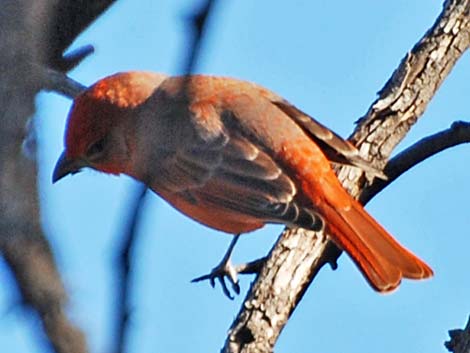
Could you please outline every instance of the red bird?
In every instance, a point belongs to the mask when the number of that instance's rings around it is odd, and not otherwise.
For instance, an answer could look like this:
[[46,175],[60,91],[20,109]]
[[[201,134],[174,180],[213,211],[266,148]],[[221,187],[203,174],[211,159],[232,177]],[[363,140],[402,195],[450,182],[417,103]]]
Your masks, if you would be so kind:
[[124,173],[141,181],[176,208],[193,219],[212,228],[234,234],[248,232],[262,227],[267,223],[279,223],[314,230],[324,229],[334,242],[348,253],[374,289],[381,292],[391,291],[398,286],[402,278],[421,279],[433,276],[432,270],[422,261],[402,246],[380,225],[343,188],[331,167],[332,162],[356,166],[370,173],[375,171],[359,155],[355,147],[271,91],[251,83],[233,79],[198,75],[175,77],[143,72],[126,72],[107,77],[99,81],[76,98],[70,111],[66,130],[65,149],[56,166],[53,176],[54,182],[85,167],[112,174]]

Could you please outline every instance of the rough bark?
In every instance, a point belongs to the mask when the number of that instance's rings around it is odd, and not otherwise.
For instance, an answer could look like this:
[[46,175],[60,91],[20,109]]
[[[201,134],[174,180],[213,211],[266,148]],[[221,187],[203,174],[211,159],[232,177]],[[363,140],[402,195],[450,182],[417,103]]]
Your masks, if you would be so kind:
[[456,353],[470,353],[470,318],[468,322],[464,329],[455,329],[449,331],[449,335],[451,339],[445,343],[445,347],[451,352]]
[[[456,62],[470,45],[470,0],[453,0],[444,2],[443,10],[434,24],[423,37],[405,57],[379,94],[379,98],[372,104],[365,116],[360,119],[351,139],[360,149],[363,155],[380,167],[384,167],[393,149],[404,137],[423,112],[437,90]],[[325,234],[314,233],[299,229],[284,231],[270,253],[268,259],[247,295],[240,311],[230,329],[222,352],[272,352],[279,335],[302,296],[322,266],[327,263],[335,264],[337,258],[341,253],[327,238]],[[345,187],[354,197],[359,198],[363,189],[368,185],[367,177],[357,169],[343,167],[338,174]]]

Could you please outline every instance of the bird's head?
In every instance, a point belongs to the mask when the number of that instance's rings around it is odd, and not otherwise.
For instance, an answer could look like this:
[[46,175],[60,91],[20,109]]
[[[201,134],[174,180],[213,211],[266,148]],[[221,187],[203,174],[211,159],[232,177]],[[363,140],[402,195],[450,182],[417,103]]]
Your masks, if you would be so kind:
[[132,126],[129,122],[134,116],[133,111],[149,98],[154,91],[165,79],[165,75],[146,72],[127,72],[116,74],[102,79],[79,95],[74,101],[68,116],[65,137],[65,148],[56,165],[53,174],[53,183],[70,174],[78,173],[82,168],[89,167],[107,173],[116,174],[128,172],[132,162],[131,154],[135,141]]

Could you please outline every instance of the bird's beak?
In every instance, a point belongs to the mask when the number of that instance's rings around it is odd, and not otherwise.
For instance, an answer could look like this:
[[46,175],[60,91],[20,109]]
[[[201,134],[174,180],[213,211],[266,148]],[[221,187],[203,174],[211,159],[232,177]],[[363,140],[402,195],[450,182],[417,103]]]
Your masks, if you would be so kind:
[[76,160],[68,159],[64,151],[60,156],[57,162],[53,172],[52,179],[53,184],[58,181],[64,177],[70,174],[74,174],[79,172],[84,165],[80,160]]

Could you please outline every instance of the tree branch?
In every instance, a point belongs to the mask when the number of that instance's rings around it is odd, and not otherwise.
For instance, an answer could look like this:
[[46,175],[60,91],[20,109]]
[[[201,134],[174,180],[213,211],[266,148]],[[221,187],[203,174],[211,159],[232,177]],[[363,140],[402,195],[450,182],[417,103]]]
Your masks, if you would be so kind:
[[1,69],[0,102],[1,125],[0,135],[0,251],[10,269],[18,287],[23,303],[37,312],[48,339],[47,343],[57,352],[86,353],[87,349],[84,336],[68,319],[66,313],[67,296],[50,247],[43,233],[41,226],[36,180],[37,171],[34,150],[27,159],[21,152],[27,119],[34,113],[34,97],[41,87],[41,76],[33,62],[43,62],[45,55],[45,48],[41,46],[44,38],[43,28],[48,19],[51,3],[46,0],[38,0],[33,4],[28,1],[7,1],[3,3],[0,15],[0,64]]
[[37,69],[41,76],[42,89],[58,93],[68,98],[73,99],[84,90],[87,88],[83,85],[67,76],[67,75],[63,73],[43,66],[37,65]]
[[450,128],[430,136],[424,138],[414,144],[390,160],[384,169],[385,174],[388,178],[387,180],[377,179],[369,186],[365,187],[360,197],[361,203],[366,203],[404,173],[413,167],[417,165],[426,159],[447,149],[461,144],[470,142],[470,122],[457,121],[452,124]]
[[[470,45],[470,27],[469,22],[470,0],[453,0],[445,2],[443,10],[433,26],[405,57],[385,86],[379,93],[379,97],[371,106],[365,116],[361,118],[351,139],[360,149],[362,154],[378,166],[384,166],[394,147],[401,141],[412,126],[422,114],[431,99],[456,62]],[[222,352],[272,352],[276,340],[305,291],[323,265],[329,262],[334,263],[341,252],[322,234],[299,229],[285,230],[271,251],[268,259],[250,290],[238,315],[231,327]],[[352,196],[358,198],[367,181],[366,176],[356,168],[341,168],[338,176]]]
[[445,347],[451,352],[456,353],[466,353],[470,352],[470,318],[468,322],[464,329],[455,329],[449,331],[449,335],[451,339],[445,343]]
[[119,284],[117,294],[116,306],[117,316],[116,345],[114,351],[117,353],[124,353],[126,350],[127,335],[128,325],[131,313],[131,306],[129,298],[131,294],[132,260],[132,252],[137,241],[138,237],[138,228],[142,217],[145,204],[146,187],[139,184],[133,194],[133,200],[130,204],[130,211],[127,220],[123,227],[123,240],[122,245],[118,253],[119,257],[117,262],[119,266],[117,268],[119,273],[117,277]]
[[[87,349],[85,338],[81,331],[71,323],[66,314],[67,296],[50,247],[41,227],[40,215],[36,181],[37,167],[35,161],[36,150],[32,149],[27,159],[21,152],[28,118],[34,114],[34,95],[49,82],[53,87],[52,78],[55,74],[45,74],[41,66],[55,67],[65,71],[73,67],[92,52],[92,47],[88,46],[64,56],[63,52],[80,33],[109,6],[112,1],[106,0],[57,1],[45,0],[28,1],[22,0],[5,0],[0,11],[0,109],[0,251],[16,280],[23,303],[38,313],[50,346],[56,353],[86,353]],[[61,93],[74,96],[81,88],[68,82],[64,87],[70,86]],[[28,138],[32,140],[34,145],[35,136],[33,132]]]
[[62,72],[67,72],[75,67],[87,56],[94,50],[91,46],[86,46],[77,51],[64,55],[64,53],[77,37],[111,6],[117,0],[62,0],[56,2],[49,14],[48,31],[46,34],[47,42],[41,44],[47,49],[45,63],[49,66]]

